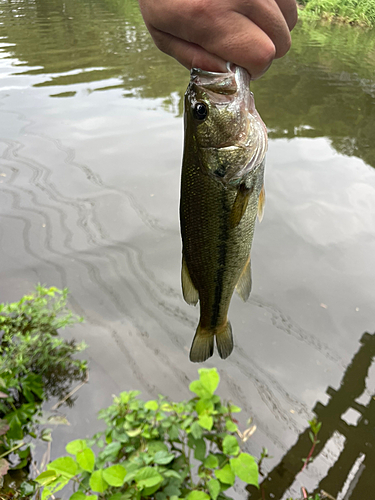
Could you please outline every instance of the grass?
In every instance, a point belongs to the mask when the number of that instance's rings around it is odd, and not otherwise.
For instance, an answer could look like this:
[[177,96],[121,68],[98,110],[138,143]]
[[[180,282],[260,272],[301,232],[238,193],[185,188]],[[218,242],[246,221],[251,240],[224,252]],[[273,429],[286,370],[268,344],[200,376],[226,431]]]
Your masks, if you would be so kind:
[[353,25],[357,25],[365,27],[371,27],[375,26],[375,0],[299,0],[299,4],[301,5],[300,17],[303,19],[312,19],[321,18],[333,22],[335,21]]

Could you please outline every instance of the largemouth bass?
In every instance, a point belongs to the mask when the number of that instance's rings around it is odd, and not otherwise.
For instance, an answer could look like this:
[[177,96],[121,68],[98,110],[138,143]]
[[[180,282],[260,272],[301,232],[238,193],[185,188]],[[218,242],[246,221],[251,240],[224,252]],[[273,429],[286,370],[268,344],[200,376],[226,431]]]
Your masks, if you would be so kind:
[[248,298],[251,288],[250,254],[257,212],[261,220],[264,203],[264,162],[267,146],[267,133],[266,128],[255,108],[253,95],[249,90],[250,77],[243,68],[232,66],[227,73],[213,73],[193,68],[184,103],[185,136],[181,186],[180,215],[182,242],[182,286],[184,299],[190,304],[200,303],[200,319],[190,351],[190,361],[203,362],[213,354],[215,336],[219,356],[224,359],[230,355],[233,349],[232,329],[227,317],[230,301],[235,288],[245,302]]

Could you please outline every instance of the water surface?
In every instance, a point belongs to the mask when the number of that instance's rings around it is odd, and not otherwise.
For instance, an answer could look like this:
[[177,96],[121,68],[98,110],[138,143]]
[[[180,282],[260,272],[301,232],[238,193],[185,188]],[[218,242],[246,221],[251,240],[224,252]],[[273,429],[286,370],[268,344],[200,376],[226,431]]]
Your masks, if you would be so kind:
[[[62,454],[67,440],[90,435],[100,427],[94,414],[121,390],[140,389],[145,399],[163,393],[174,399],[189,397],[188,384],[197,376],[197,366],[188,362],[188,352],[197,322],[198,310],[185,305],[180,292],[181,249],[178,214],[182,135],[182,97],[190,76],[187,71],[155,48],[144,27],[136,3],[111,0],[24,0],[0,2],[0,195],[0,301],[15,301],[39,282],[71,289],[71,307],[87,321],[68,334],[89,343],[90,384],[81,389],[75,408],[66,411],[72,426],[58,428],[53,437],[52,457]],[[220,394],[243,408],[242,424],[251,415],[258,430],[244,448],[258,457],[265,445],[272,457],[264,463],[266,498],[298,497],[302,484],[312,491],[322,488],[339,499],[363,500],[374,483],[371,472],[374,461],[375,417],[374,413],[375,243],[375,45],[373,33],[338,27],[299,26],[295,31],[293,50],[274,64],[265,77],[253,84],[257,106],[269,129],[270,141],[266,170],[266,209],[262,224],[257,225],[252,252],[253,292],[247,304],[234,296],[229,312],[235,336],[235,351],[225,362],[214,356],[204,366],[217,366],[221,376]],[[316,461],[303,474],[298,474],[311,446],[305,428],[314,411],[324,424]],[[247,498],[240,487],[235,498]]]

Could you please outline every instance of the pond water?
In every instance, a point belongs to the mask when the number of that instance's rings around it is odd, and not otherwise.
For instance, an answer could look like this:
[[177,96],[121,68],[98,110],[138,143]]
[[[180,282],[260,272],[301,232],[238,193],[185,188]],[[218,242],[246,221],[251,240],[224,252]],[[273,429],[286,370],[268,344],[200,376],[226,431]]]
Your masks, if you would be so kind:
[[[134,1],[102,0],[9,0],[0,2],[0,218],[0,302],[17,300],[38,282],[71,289],[70,306],[87,321],[66,334],[90,344],[85,354],[90,364],[90,383],[81,389],[75,406],[65,412],[72,425],[55,430],[51,458],[64,453],[64,444],[72,439],[91,435],[102,426],[96,420],[96,411],[110,403],[113,395],[123,390],[140,389],[145,399],[163,393],[173,399],[189,398],[188,382],[196,378],[198,366],[189,362],[188,353],[197,322],[198,310],[185,304],[180,291],[181,247],[178,216],[180,172],[183,139],[182,98],[190,73],[154,48]],[[275,62],[265,77],[253,84],[257,107],[268,127],[270,140],[266,169],[266,208],[263,222],[256,227],[252,254],[253,292],[246,305],[234,296],[229,313],[235,336],[235,352],[224,362],[216,355],[203,365],[218,368],[221,378],[219,393],[243,408],[242,425],[250,415],[258,429],[244,449],[258,457],[265,446],[272,457],[264,462],[266,498],[282,499],[300,496],[301,484],[311,491],[323,489],[338,499],[364,500],[375,485],[372,471],[375,460],[375,285],[375,34],[351,28],[298,25],[293,35],[294,47],[284,59]],[[323,424],[316,459],[303,473],[299,472],[310,447],[306,422],[315,414]],[[248,497],[239,486],[234,498]]]

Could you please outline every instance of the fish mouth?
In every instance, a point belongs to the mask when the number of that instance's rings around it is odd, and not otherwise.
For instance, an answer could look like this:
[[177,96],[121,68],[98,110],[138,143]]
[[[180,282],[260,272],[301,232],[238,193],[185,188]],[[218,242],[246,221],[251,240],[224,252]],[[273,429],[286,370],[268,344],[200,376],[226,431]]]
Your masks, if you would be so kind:
[[213,92],[217,94],[232,95],[236,93],[238,89],[236,79],[235,73],[231,70],[225,73],[215,72],[206,71],[199,68],[193,68],[191,71],[191,78],[190,83],[197,86],[209,91]]
[[191,77],[189,86],[193,95],[199,95],[202,91],[208,94],[213,104],[218,104],[225,103],[233,99],[237,101],[238,105],[242,111],[246,111],[253,113],[255,110],[253,95],[249,90],[250,82],[250,76],[244,68],[228,63],[228,71],[224,73],[207,71],[199,68],[193,68],[191,71]]
[[220,72],[214,72],[203,70],[199,68],[191,68],[191,77],[190,81],[191,83],[210,91],[220,94],[230,95],[238,92],[242,95],[249,90],[250,82],[250,74],[243,68],[227,62],[228,71],[224,73]]

